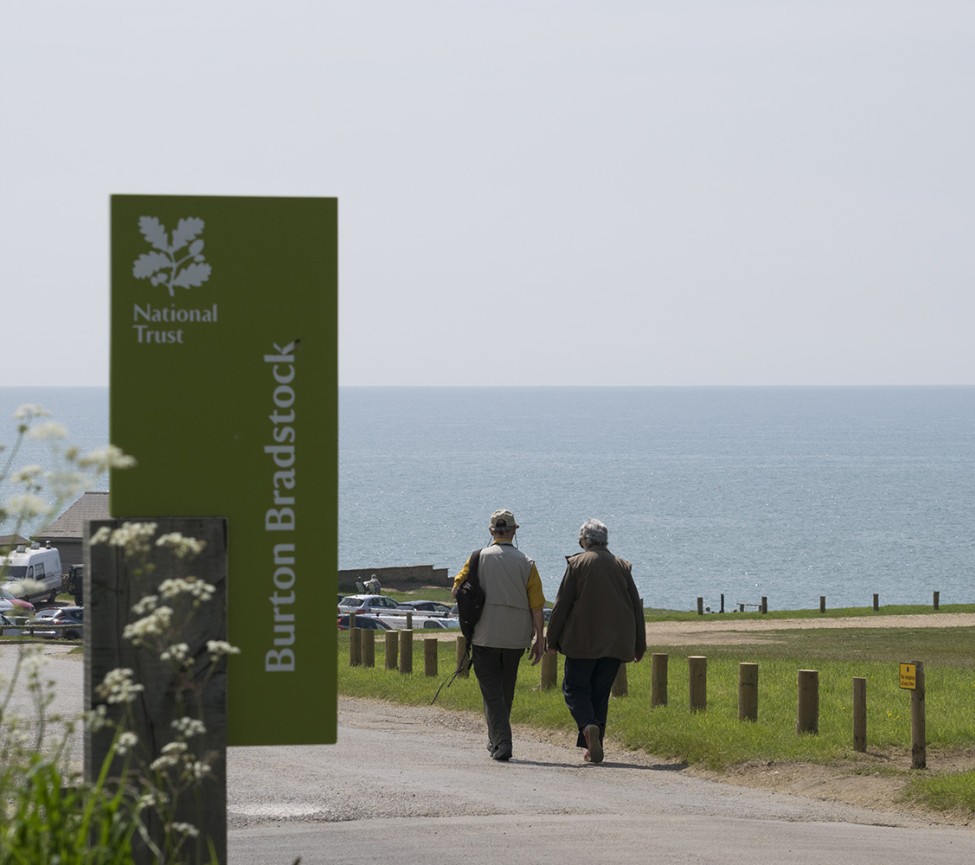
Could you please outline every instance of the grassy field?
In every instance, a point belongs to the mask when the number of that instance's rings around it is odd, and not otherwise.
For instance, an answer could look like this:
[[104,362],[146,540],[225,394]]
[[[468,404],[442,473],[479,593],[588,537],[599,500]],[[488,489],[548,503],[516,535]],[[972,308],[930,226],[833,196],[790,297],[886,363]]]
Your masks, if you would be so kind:
[[[702,621],[698,615],[648,610],[652,651],[668,654],[668,705],[650,709],[650,663],[627,665],[628,695],[612,700],[608,736],[623,747],[720,771],[753,763],[784,762],[832,766],[860,774],[896,774],[904,776],[903,796],[930,808],[975,814],[975,734],[975,628],[874,628],[786,629],[751,634],[749,644],[667,646],[653,640],[653,621]],[[373,669],[349,666],[349,633],[340,633],[340,693],[414,704],[430,703],[440,683],[454,667],[455,642],[439,643],[439,678],[425,677],[422,633],[414,642],[413,676],[384,670],[382,638],[377,641],[377,666]],[[572,724],[558,688],[540,691],[540,667],[531,668],[526,661],[520,677],[512,721],[573,734]],[[911,692],[899,687],[898,664],[916,660],[925,662],[927,771],[911,770]],[[819,671],[819,734],[796,735],[797,673],[801,668]],[[759,711],[757,723],[738,721],[738,666],[742,661],[759,664]],[[867,679],[867,754],[852,750],[852,678]],[[480,697],[475,680],[459,678],[438,697],[438,706],[457,711],[480,713]],[[687,656],[707,656],[707,710],[690,712]],[[873,609],[849,609],[840,611],[725,614],[724,618],[872,617]],[[934,614],[930,607],[883,608],[884,615]],[[975,606],[942,606],[942,612],[975,612]]]

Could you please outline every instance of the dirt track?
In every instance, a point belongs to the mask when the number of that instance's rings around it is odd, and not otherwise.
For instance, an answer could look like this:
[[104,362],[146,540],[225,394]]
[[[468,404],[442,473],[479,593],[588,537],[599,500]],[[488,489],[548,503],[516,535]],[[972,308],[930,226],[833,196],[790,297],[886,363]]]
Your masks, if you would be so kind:
[[732,644],[753,642],[756,634],[801,629],[878,628],[918,628],[975,627],[975,613],[939,613],[933,614],[841,618],[757,619],[736,618],[734,614],[708,615],[692,622],[653,622],[647,626],[648,644],[686,645],[693,644]]

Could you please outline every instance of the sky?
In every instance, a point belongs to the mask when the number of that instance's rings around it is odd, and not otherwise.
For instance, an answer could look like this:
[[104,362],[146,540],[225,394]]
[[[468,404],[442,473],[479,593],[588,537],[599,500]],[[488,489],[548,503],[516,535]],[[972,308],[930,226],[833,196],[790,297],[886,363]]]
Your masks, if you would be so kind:
[[975,5],[968,0],[750,0],[319,0],[148,2],[136,0],[12,0],[0,10],[0,154],[0,295],[7,315],[0,385],[107,385],[110,194],[329,196],[339,200],[339,366],[342,385],[975,385],[975,110]]

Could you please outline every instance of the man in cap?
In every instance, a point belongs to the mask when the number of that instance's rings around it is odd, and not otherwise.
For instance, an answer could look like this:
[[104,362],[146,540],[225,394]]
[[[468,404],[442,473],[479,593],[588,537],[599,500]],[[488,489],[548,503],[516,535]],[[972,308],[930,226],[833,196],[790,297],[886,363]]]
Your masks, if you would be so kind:
[[[473,668],[481,690],[488,731],[488,751],[493,759],[506,762],[513,755],[510,716],[521,655],[528,649],[534,666],[541,659],[545,649],[543,634],[543,609],[545,602],[540,577],[534,562],[513,545],[518,526],[511,511],[503,509],[492,513],[489,524],[492,543],[480,551],[477,574],[485,596],[484,608],[475,628],[472,641]],[[454,578],[453,591],[454,595],[469,574],[470,559]]]

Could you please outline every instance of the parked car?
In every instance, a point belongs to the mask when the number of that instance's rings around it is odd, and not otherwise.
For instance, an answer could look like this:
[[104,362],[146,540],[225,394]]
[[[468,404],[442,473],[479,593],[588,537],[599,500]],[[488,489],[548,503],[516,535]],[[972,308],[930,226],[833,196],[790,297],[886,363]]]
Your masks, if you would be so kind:
[[[430,616],[421,614],[415,614],[411,617],[413,630],[434,629],[459,628],[459,620],[455,618],[445,617],[437,615]],[[402,613],[379,613],[375,617],[396,630],[406,630],[408,622],[407,616]]]
[[[379,630],[384,631],[393,630],[390,626],[375,616],[369,615],[356,615],[355,623],[357,628],[363,630]],[[349,614],[338,616],[337,622],[339,630],[350,630],[349,618]]]
[[449,605],[439,602],[427,600],[412,600],[408,601],[403,601],[399,603],[400,608],[405,608],[424,613],[428,615],[439,615],[446,616],[450,614],[451,608]]
[[33,614],[35,609],[33,604],[28,601],[18,598],[5,588],[0,587],[0,612],[6,612],[11,611],[13,615],[19,615],[24,616]]
[[358,594],[345,596],[338,604],[338,612],[343,613],[369,613],[386,612],[390,610],[399,609],[400,605],[391,598],[381,595]]
[[47,608],[39,611],[34,617],[26,623],[27,627],[42,625],[59,625],[66,626],[46,630],[42,629],[33,631],[34,635],[49,638],[60,638],[76,640],[82,639],[84,623],[84,608],[79,606],[63,606],[65,607]]

